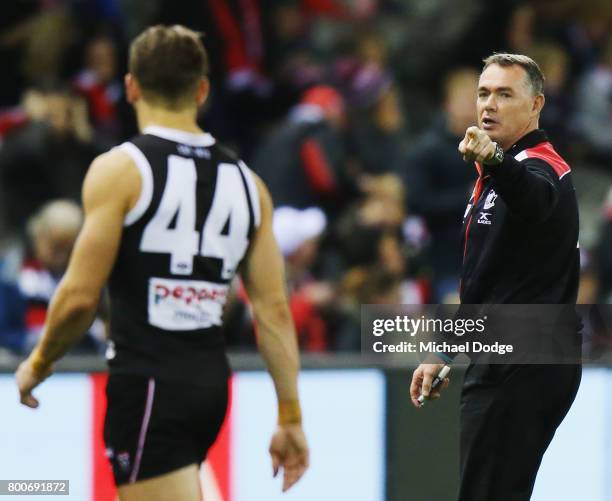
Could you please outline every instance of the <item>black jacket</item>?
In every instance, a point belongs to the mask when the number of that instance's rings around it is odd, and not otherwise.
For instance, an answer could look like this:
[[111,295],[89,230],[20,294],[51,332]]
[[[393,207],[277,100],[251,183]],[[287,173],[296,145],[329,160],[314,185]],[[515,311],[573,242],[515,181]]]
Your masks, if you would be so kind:
[[527,134],[507,151],[503,163],[497,166],[477,167],[480,175],[464,216],[463,227],[463,260],[461,290],[461,302],[465,304],[503,303],[526,304],[561,304],[576,303],[579,276],[578,221],[578,209],[569,165],[557,154],[542,130],[536,130]]

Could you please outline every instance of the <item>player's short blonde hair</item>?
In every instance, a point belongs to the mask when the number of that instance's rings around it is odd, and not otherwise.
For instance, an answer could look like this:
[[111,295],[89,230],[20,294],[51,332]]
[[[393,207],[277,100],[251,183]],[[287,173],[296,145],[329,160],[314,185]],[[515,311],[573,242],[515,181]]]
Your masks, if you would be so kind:
[[140,85],[144,98],[150,101],[162,104],[172,108],[180,108],[191,101],[197,91],[200,80],[208,75],[209,67],[207,54],[201,39],[201,34],[180,25],[169,26],[157,25],[147,29],[132,41],[130,46],[128,67],[130,72]]

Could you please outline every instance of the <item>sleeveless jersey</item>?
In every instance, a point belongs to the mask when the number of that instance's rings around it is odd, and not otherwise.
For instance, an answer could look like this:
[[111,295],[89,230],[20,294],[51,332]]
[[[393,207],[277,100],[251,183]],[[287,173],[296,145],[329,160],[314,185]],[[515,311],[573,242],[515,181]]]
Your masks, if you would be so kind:
[[107,356],[111,373],[139,373],[171,380],[204,383],[212,377],[226,376],[228,371],[222,329],[222,312],[231,282],[260,220],[259,198],[253,175],[244,163],[222,147],[208,134],[193,134],[173,129],[154,126],[145,129],[142,134],[118,147],[132,158],[141,175],[142,186],[138,201],[125,218],[120,248],[109,282],[111,302],[111,336]]

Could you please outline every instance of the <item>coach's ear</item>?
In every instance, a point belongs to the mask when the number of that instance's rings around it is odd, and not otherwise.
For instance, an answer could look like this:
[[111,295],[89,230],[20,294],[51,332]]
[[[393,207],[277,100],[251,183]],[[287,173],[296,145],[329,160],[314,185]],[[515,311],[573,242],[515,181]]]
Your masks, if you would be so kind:
[[532,113],[534,116],[538,116],[541,112],[544,106],[545,102],[545,96],[542,94],[538,94],[538,95],[534,97],[534,99],[532,109]]
[[134,76],[129,73],[127,73],[124,78],[124,82],[126,93],[126,98],[128,103],[133,104],[141,97],[141,90],[139,85]]
[[198,85],[196,97],[197,106],[199,107],[202,106],[208,97],[210,89],[210,84],[208,78],[203,78],[199,81]]

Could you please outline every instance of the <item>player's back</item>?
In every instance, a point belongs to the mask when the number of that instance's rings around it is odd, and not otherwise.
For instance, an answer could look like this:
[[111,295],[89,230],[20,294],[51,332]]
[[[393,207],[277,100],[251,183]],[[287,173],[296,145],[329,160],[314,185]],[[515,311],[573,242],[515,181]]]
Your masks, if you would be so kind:
[[230,284],[259,222],[259,200],[256,185],[249,169],[208,134],[195,134],[156,126],[145,128],[144,133],[119,147],[131,156],[141,175],[141,192],[138,201],[126,216],[120,249],[110,280],[111,312],[111,343],[107,354],[111,373],[139,373],[169,379],[206,383],[212,371],[216,374],[227,372],[222,325],[222,313]]

